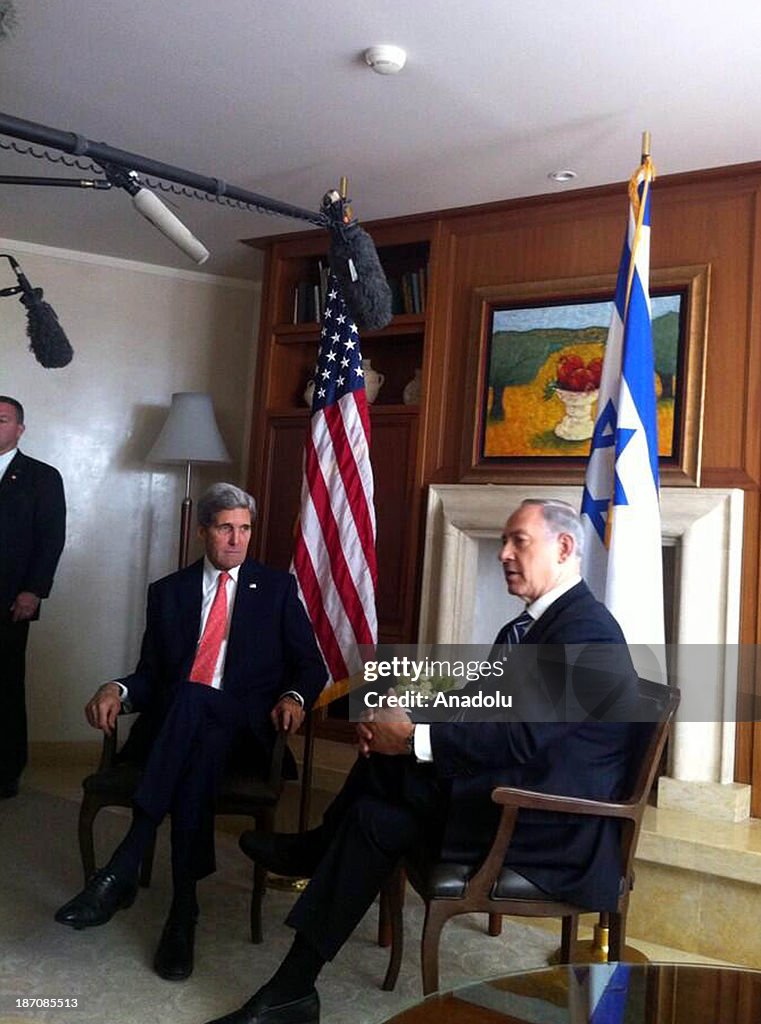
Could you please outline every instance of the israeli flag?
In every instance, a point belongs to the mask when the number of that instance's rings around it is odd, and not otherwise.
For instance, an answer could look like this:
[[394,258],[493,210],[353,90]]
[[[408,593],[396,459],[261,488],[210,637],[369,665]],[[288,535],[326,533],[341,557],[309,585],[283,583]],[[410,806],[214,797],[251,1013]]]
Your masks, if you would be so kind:
[[596,420],[585,481],[581,511],[585,532],[584,577],[596,596],[605,604],[618,621],[629,644],[659,646],[664,644],[664,621],[655,380],[649,289],[650,234],[650,188],[654,172],[649,156],[631,179],[628,226],[617,281],[613,315],[606,344]]
[[569,1019],[572,1024],[624,1024],[628,1000],[631,965],[622,963],[594,963],[587,966],[571,966],[568,971],[569,989],[568,993]]

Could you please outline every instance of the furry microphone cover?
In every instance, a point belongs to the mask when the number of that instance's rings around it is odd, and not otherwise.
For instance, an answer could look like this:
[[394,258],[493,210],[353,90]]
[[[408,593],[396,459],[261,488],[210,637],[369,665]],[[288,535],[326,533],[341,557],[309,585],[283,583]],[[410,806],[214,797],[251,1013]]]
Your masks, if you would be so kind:
[[52,307],[44,301],[42,289],[32,287],[15,258],[9,254],[0,254],[0,258],[8,259],[18,281],[17,286],[0,290],[0,296],[18,295],[27,312],[27,334],[30,340],[30,348],[38,362],[45,368],[60,368],[69,364],[73,356],[73,349]]
[[329,253],[330,266],[338,281],[344,299],[360,330],[375,330],[387,326],[392,318],[392,294],[372,239],[356,220],[345,221],[345,213],[348,203],[335,192],[328,192],[323,200],[323,210],[327,216],[332,237]]

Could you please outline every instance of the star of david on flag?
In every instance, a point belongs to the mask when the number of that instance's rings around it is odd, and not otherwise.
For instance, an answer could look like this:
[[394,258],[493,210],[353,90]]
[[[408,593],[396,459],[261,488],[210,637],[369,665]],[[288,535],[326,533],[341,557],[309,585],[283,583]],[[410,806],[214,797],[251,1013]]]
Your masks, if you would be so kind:
[[654,170],[648,155],[631,180],[628,225],[618,274],[613,313],[606,344],[595,425],[587,469],[581,509],[585,532],[584,576],[594,593],[616,617],[629,644],[660,645],[664,643],[663,591],[655,375],[649,290],[650,235],[650,196]]

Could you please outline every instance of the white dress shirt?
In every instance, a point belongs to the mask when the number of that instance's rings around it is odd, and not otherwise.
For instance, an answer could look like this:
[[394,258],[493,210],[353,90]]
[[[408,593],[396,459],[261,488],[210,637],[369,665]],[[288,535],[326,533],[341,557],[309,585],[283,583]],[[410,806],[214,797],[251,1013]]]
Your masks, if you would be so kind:
[[8,467],[19,449],[14,448],[9,451],[0,455],[0,480],[1,482]]

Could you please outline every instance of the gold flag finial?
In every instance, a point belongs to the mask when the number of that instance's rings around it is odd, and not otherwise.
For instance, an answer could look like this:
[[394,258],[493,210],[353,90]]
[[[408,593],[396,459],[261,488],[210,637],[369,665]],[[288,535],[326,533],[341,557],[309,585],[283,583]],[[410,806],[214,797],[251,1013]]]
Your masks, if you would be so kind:
[[[348,178],[344,175],[342,175],[339,184],[339,192],[342,199],[346,200],[348,196]],[[352,213],[351,206],[347,205],[344,211],[344,222],[349,223],[352,218]]]

